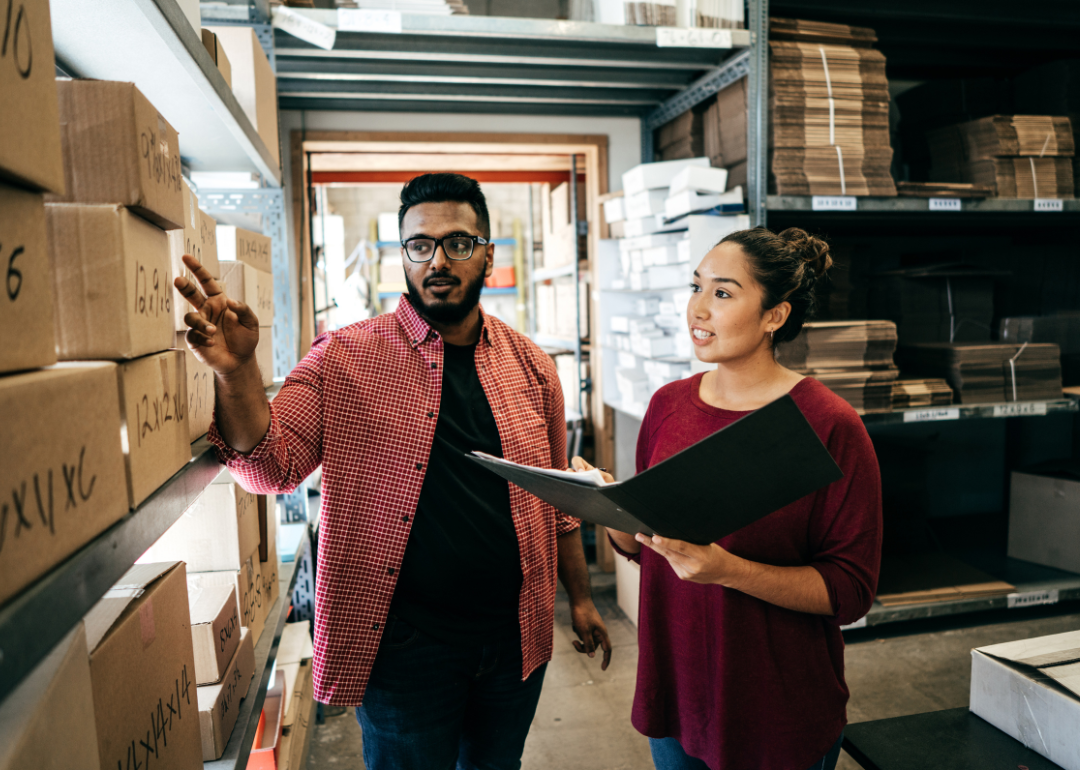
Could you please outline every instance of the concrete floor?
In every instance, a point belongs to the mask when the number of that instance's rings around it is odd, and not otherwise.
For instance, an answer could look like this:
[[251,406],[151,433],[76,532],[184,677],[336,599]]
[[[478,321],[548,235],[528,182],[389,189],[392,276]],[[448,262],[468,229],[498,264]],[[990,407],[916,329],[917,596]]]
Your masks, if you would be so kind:
[[[1041,608],[958,617],[849,632],[846,656],[847,679],[852,695],[848,710],[850,723],[966,706],[968,702],[970,649],[989,644],[1080,629],[1080,606],[1069,607]],[[646,739],[635,731],[629,722],[637,662],[636,630],[616,605],[612,576],[594,575],[594,598],[605,620],[615,649],[608,672],[601,672],[598,659],[591,660],[574,652],[566,596],[560,592],[556,610],[555,651],[523,757],[523,770],[653,770]],[[363,768],[360,730],[350,711],[315,728],[308,770],[359,770]],[[841,770],[856,770],[859,766],[844,753],[837,767]]]

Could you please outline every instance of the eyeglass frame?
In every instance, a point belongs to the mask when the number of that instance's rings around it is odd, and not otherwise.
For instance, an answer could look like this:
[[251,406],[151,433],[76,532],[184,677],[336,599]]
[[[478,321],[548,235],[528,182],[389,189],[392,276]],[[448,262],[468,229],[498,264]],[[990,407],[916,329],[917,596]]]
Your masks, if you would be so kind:
[[[415,264],[424,264],[433,260],[436,252],[442,247],[446,258],[451,261],[467,261],[473,256],[477,245],[490,245],[491,241],[481,236],[465,234],[451,234],[438,239],[426,236],[414,236],[399,242],[407,258]],[[443,241],[454,238],[469,238],[473,243],[473,247],[467,257],[452,257],[443,246]],[[428,260],[417,260],[412,258],[407,245],[411,241],[422,240],[435,242],[431,253],[432,255]]]

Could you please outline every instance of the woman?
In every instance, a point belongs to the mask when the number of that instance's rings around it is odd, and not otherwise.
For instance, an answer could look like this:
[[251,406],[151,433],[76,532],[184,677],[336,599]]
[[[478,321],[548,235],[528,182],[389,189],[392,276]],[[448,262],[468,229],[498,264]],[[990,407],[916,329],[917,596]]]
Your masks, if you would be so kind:
[[[649,737],[656,770],[800,770],[835,767],[846,717],[847,688],[844,679],[844,644],[839,627],[863,617],[874,599],[880,560],[881,532],[880,478],[873,447],[860,418],[849,405],[817,381],[784,368],[775,361],[774,346],[794,339],[813,308],[814,286],[832,264],[826,243],[795,227],[777,234],[759,227],[730,234],[706,255],[696,270],[687,315],[697,358],[717,368],[662,387],[652,398],[637,440],[638,473],[783,395],[791,395],[845,474],[840,480],[709,546],[608,530],[619,552],[641,564],[638,678],[632,718],[636,728]],[[724,484],[740,483],[717,474],[716,504],[724,505]],[[765,476],[784,474],[784,467],[769,467]],[[589,467],[576,457],[574,467]]]

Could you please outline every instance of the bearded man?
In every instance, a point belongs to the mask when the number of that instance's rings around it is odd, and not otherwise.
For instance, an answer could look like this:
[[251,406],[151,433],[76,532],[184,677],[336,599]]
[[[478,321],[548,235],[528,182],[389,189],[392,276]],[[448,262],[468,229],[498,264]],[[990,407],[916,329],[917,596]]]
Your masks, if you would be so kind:
[[256,493],[289,493],[319,466],[323,467],[316,602],[314,672],[317,701],[356,707],[367,770],[430,770],[437,768],[517,770],[553,646],[553,613],[557,576],[569,593],[577,650],[591,656],[602,646],[605,669],[611,654],[606,630],[592,601],[578,523],[466,458],[475,449],[531,466],[567,468],[563,395],[552,360],[527,338],[483,311],[478,298],[495,259],[485,198],[477,181],[455,174],[425,174],[403,187],[399,215],[407,288],[396,311],[319,336],[270,405],[254,358],[260,325],[249,307],[229,297],[194,258],[183,257],[202,287],[178,277],[175,286],[195,309],[186,316],[188,346],[215,371],[217,406],[210,436],[222,459],[245,488]]

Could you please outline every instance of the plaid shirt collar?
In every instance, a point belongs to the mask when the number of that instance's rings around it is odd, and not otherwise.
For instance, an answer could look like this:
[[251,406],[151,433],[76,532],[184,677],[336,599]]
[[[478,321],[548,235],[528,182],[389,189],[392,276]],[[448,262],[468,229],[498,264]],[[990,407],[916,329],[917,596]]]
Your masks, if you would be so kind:
[[[403,294],[395,312],[395,316],[406,334],[410,346],[414,349],[423,344],[431,337],[437,338],[441,336],[420,315],[411,304],[407,294]],[[491,327],[486,320],[486,314],[480,305],[481,334],[480,338],[489,346],[493,345],[490,331]]]

